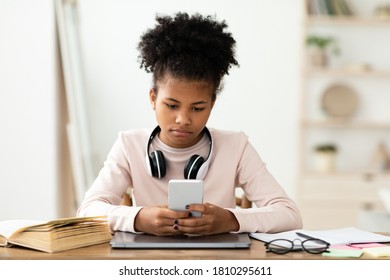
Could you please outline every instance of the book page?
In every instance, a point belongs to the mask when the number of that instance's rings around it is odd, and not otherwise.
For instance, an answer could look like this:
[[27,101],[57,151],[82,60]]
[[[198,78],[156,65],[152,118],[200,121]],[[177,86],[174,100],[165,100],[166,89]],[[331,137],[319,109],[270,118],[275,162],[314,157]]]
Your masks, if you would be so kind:
[[97,244],[110,241],[111,239],[111,233],[107,221],[99,217],[83,217],[81,218],[67,218],[55,220],[29,226],[12,234],[9,239],[10,244],[18,245],[50,253]]
[[45,221],[33,220],[8,220],[4,221],[0,221],[0,235],[7,239],[14,233],[19,230],[33,225],[45,223]]

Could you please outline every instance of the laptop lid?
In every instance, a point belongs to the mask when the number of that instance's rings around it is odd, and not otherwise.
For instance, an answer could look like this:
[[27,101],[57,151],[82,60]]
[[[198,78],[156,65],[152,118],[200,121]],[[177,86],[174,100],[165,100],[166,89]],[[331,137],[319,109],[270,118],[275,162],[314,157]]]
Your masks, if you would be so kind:
[[180,236],[157,236],[146,234],[133,234],[133,233],[117,231],[110,243],[113,248],[134,248],[143,249],[147,248],[152,249],[159,249],[163,248],[167,249],[186,248],[250,248],[251,242],[248,234],[244,233],[237,234],[227,233],[214,235],[200,236],[178,235]]

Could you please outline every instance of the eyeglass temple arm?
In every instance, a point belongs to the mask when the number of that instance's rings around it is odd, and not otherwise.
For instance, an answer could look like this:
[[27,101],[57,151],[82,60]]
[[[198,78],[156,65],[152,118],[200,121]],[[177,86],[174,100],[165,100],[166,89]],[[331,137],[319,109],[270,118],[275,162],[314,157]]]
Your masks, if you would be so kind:
[[315,239],[320,240],[328,244],[329,245],[330,245],[327,241],[314,237],[310,236],[300,232],[296,232],[296,234],[300,237],[308,239]]

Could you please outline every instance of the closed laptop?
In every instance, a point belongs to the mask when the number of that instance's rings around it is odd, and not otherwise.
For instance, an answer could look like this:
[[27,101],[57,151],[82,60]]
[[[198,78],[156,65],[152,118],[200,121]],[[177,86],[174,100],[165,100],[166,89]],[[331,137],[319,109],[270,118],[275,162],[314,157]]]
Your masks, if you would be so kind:
[[200,236],[194,235],[163,236],[157,236],[146,234],[133,234],[133,233],[117,231],[110,243],[113,248],[130,248],[147,249],[145,248],[153,249],[166,248],[164,249],[189,248],[249,248],[251,244],[250,238],[247,233],[241,233],[237,234],[231,233],[225,233],[221,234]]

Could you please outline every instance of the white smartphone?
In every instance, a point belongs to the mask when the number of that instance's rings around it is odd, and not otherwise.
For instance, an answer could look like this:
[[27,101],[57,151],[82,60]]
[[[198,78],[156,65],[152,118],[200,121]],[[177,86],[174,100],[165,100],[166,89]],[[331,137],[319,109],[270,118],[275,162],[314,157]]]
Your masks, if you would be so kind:
[[[193,204],[203,204],[203,187],[204,185],[203,180],[196,180],[192,179],[190,180],[169,180],[168,199],[168,208],[172,210],[186,210],[186,205]],[[191,211],[192,216],[196,217],[200,217],[202,213],[195,211]]]

